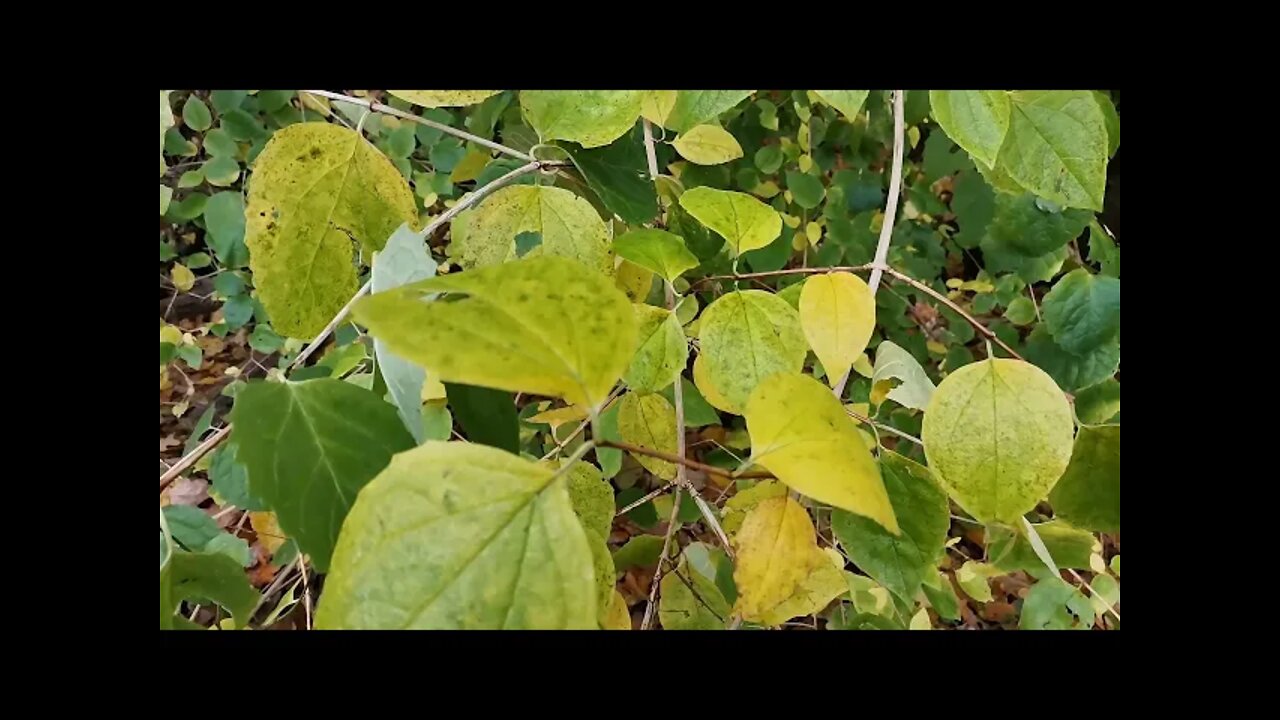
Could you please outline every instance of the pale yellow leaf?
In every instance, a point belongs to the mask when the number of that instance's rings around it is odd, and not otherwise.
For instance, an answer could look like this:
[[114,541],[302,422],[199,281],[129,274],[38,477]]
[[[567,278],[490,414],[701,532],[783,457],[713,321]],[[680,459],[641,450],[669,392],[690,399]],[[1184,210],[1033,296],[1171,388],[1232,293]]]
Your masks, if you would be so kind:
[[699,125],[682,134],[674,140],[673,145],[682,157],[698,165],[718,165],[743,157],[743,150],[735,138],[728,132],[716,125]]
[[812,276],[805,282],[800,298],[799,311],[802,329],[810,345],[826,372],[828,385],[833,387],[865,350],[875,326],[875,302],[868,285],[860,278],[846,271]]
[[[811,552],[815,545],[815,529],[807,513],[798,503],[785,496],[762,501],[749,512],[734,540],[737,553],[734,576],[739,594],[734,610],[746,620],[757,620],[791,596],[803,580],[808,576],[816,558]],[[819,561],[827,563],[823,556]]]
[[194,285],[196,279],[194,273],[184,265],[180,264],[174,264],[171,274],[172,281],[176,289],[181,292],[187,292],[191,290]]

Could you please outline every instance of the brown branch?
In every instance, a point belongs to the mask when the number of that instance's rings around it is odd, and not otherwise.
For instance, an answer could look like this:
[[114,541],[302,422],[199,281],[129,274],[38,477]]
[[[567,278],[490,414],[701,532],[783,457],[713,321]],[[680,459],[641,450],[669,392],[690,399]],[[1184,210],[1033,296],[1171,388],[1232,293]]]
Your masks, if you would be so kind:
[[748,273],[741,273],[734,275],[713,275],[702,278],[691,284],[687,292],[693,292],[697,286],[714,281],[725,280],[735,281],[769,277],[802,274],[823,274],[833,272],[858,272],[869,271],[873,268],[872,264],[852,266],[806,267]]
[[738,473],[685,458],[669,453],[624,442],[605,439],[596,440],[597,447],[607,447],[626,451],[632,453],[653,457],[694,469],[728,478],[753,479],[762,479],[777,478],[773,473],[766,471],[751,471]]

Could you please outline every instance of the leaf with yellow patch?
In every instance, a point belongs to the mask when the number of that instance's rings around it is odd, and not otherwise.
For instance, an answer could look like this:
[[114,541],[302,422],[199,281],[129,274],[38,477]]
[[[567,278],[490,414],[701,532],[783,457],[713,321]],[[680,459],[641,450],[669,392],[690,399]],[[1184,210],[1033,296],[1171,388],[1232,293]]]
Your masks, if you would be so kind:
[[701,223],[723,237],[736,255],[769,245],[781,234],[782,217],[777,211],[748,194],[700,186],[688,190],[680,196],[679,205]]
[[387,90],[390,94],[403,100],[425,108],[448,107],[458,107],[476,104],[503,91],[497,90]]
[[[571,403],[593,408],[602,403],[632,358],[636,339],[634,312],[625,295],[608,279],[574,260],[547,256],[437,277],[373,295],[356,304],[353,315],[396,354],[422,365],[442,381],[564,398]],[[445,298],[423,303],[423,297],[444,292]]]
[[756,290],[730,292],[713,302],[704,312],[700,321],[701,360],[705,358],[705,379],[709,380],[717,399],[713,401],[698,377],[698,369],[695,363],[695,381],[709,402],[721,410],[741,414],[751,393],[764,378],[777,372],[798,373],[803,367],[807,349],[798,313],[787,302],[768,292]]
[[815,561],[827,562],[826,557],[817,558],[811,552],[815,546],[815,529],[806,511],[798,503],[785,496],[762,501],[748,513],[734,540],[737,553],[734,572],[734,579],[739,593],[734,610],[746,620],[756,621],[788,599],[810,572]]
[[623,379],[633,390],[644,392],[657,392],[671,385],[680,375],[687,363],[688,345],[675,314],[671,311],[647,305],[636,304],[635,308],[638,337],[638,348]]
[[525,118],[544,142],[555,139],[577,142],[587,149],[608,145],[629,131],[640,117],[642,91],[630,90],[522,90],[520,94],[520,105]]
[[[475,208],[461,214],[466,216],[464,234],[455,233],[450,253],[463,268],[481,268],[514,260],[549,255],[573,258],[603,274],[614,275],[614,262],[609,246],[609,233],[599,215],[587,201],[567,190],[548,186],[514,185],[500,189]],[[542,242],[521,255],[516,237],[526,233],[539,233]]]
[[[655,393],[642,395],[632,392],[621,397],[618,419],[618,428],[622,441],[648,448],[674,454],[677,450],[677,432],[674,407],[662,396]],[[651,473],[666,480],[673,480],[676,476],[676,467],[672,463],[645,455],[633,454],[636,460]]]
[[733,135],[717,125],[699,125],[678,136],[672,143],[681,156],[698,165],[718,165],[743,157],[743,150]]

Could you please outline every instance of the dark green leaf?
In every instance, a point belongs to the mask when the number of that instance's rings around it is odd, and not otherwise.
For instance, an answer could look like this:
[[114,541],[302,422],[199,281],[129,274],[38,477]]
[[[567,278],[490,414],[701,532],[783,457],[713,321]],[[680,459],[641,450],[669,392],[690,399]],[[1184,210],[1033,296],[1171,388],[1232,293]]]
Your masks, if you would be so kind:
[[170,597],[176,610],[176,602],[184,600],[199,601],[212,601],[230,611],[238,627],[245,627],[250,619],[250,615],[257,604],[259,595],[250,584],[241,565],[225,554],[199,554],[176,551],[171,559],[170,576]]
[[258,511],[267,509],[264,503],[250,495],[248,489],[248,477],[246,468],[235,459],[235,444],[229,444],[217,450],[213,456],[209,471],[212,489],[225,504],[229,504],[246,511]]
[[1049,495],[1055,514],[1082,528],[1103,532],[1118,533],[1120,529],[1120,428],[1117,424],[1080,428],[1075,443],[1070,464]]
[[[704,398],[693,383],[686,378],[682,378],[682,384],[685,426],[689,428],[720,424],[720,419],[718,413]],[[668,401],[674,404],[674,383],[660,392]]]
[[1074,355],[1058,346],[1045,326],[1037,325],[1027,340],[1024,354],[1028,360],[1047,372],[1064,391],[1073,392],[1100,382],[1113,375],[1120,365],[1120,345],[1118,340],[1099,346],[1083,356]]
[[207,105],[195,95],[190,95],[184,103],[182,113],[184,124],[191,129],[201,133],[211,127],[212,123],[211,113]]
[[505,391],[461,384],[445,383],[448,402],[454,416],[470,441],[506,450],[513,453],[519,453],[519,428],[513,393]]
[[820,204],[825,194],[825,190],[820,180],[812,175],[794,171],[787,171],[786,176],[787,188],[792,192],[792,196],[797,205],[806,209],[814,209]]
[[1120,280],[1103,275],[1093,275],[1084,269],[1077,269],[1060,278],[1051,291],[1045,296],[1043,304],[1044,321],[1055,341],[1060,347],[1076,355],[1085,355],[1096,348],[1117,338],[1120,331]]
[[564,146],[591,188],[610,211],[629,224],[636,225],[649,222],[658,214],[658,200],[653,180],[648,176],[647,165],[641,130],[638,125],[632,131],[603,147],[585,149],[575,143],[565,142]]
[[210,515],[197,507],[186,505],[168,505],[162,509],[169,529],[177,547],[196,552],[203,550],[211,540],[222,532],[217,523]]

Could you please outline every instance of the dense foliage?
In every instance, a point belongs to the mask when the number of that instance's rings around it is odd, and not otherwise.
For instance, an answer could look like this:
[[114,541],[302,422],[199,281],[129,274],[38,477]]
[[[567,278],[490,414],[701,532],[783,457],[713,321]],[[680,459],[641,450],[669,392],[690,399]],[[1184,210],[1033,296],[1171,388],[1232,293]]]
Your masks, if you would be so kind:
[[1119,628],[1119,393],[1118,94],[1101,91],[258,91],[161,91],[161,628],[738,629]]

